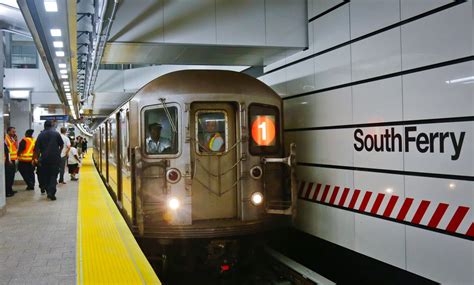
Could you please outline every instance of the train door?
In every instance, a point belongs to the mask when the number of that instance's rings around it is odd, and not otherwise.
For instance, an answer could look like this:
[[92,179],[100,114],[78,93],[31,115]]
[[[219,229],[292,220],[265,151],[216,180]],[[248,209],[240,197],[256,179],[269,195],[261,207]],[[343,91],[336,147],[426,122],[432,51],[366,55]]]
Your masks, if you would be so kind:
[[121,186],[122,204],[125,211],[131,222],[135,217],[133,209],[134,201],[132,192],[131,161],[130,139],[129,134],[129,110],[119,112],[119,118],[118,118],[120,134],[120,150],[121,172]]
[[192,221],[201,220],[231,218],[237,218],[237,188],[238,182],[237,175],[236,122],[234,105],[230,103],[192,103],[191,108],[190,127],[191,131],[192,149],[191,154],[193,169],[192,196]]

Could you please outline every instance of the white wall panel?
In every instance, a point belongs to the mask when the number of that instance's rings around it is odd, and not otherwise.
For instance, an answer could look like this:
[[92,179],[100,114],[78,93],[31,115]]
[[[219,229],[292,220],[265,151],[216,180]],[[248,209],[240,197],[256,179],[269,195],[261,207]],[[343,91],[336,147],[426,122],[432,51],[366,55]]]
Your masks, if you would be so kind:
[[463,175],[472,176],[474,173],[474,122],[463,122],[459,123],[446,123],[440,124],[418,125],[416,132],[411,133],[413,137],[422,132],[426,133],[449,132],[455,133],[457,142],[459,143],[461,132],[466,132],[463,142],[459,158],[455,160],[450,159],[455,153],[451,138],[447,138],[444,143],[444,153],[440,153],[440,140],[435,138],[434,148],[434,152],[421,153],[417,151],[414,143],[410,143],[410,150],[404,154],[405,170],[410,171],[414,171],[429,172],[445,174]]
[[294,141],[297,146],[297,161],[304,162],[344,165],[353,166],[352,140],[346,139],[352,137],[352,130],[344,129],[339,129],[337,130],[322,130],[298,132],[287,132],[287,141]]
[[165,7],[164,14],[164,38],[165,42],[181,43],[182,42],[186,43],[207,44],[216,42],[216,35],[215,0],[188,1],[186,0],[167,0],[163,7]]
[[[404,116],[405,120],[453,117],[470,116],[474,116],[474,79],[470,80],[468,78],[474,76],[474,62],[467,62],[458,64],[406,75],[403,76],[403,105]],[[466,80],[457,83],[456,80]]]
[[353,121],[355,124],[362,123],[385,122],[390,121],[398,121],[403,119],[402,106],[403,101],[402,96],[402,81],[401,77],[391,78],[352,86],[353,100]]
[[400,31],[399,27],[390,30],[366,39],[356,42],[352,46],[352,80],[355,81],[400,71],[401,69]]
[[313,21],[312,23],[314,27],[314,52],[319,52],[347,41],[350,39],[349,24],[349,5],[345,5],[330,13],[323,16]]
[[285,123],[285,128],[300,128],[352,124],[352,119],[351,88],[348,87],[329,91],[296,98],[284,101]]
[[[266,44],[269,46],[289,46],[300,47],[308,45],[307,38],[307,15],[305,0],[294,0],[290,1],[284,0],[274,0],[270,1],[265,1],[265,18]],[[239,3],[244,1],[237,0]],[[246,1],[250,3],[254,1]]]
[[474,275],[472,270],[474,266],[473,251],[474,253],[474,243],[471,241],[429,231],[414,227],[406,227],[407,245],[406,255],[407,265],[407,270],[434,280],[443,284],[467,284],[474,284]]
[[428,11],[449,3],[454,1],[452,0],[401,0],[401,11],[402,21],[408,18],[413,17]]
[[473,13],[471,0],[454,7],[432,15],[428,17],[422,18],[402,26],[402,52],[403,62],[402,67],[404,70],[437,63],[472,55],[472,21]]
[[350,5],[351,35],[351,39],[353,39],[398,22],[400,21],[400,3],[396,0],[351,0]]
[[315,67],[315,85],[316,89],[321,89],[342,84],[347,83],[351,81],[350,47],[346,46],[314,58]]
[[307,1],[312,1],[312,12],[309,18],[311,18],[320,14],[324,12],[343,2],[342,0],[309,0]]
[[97,92],[124,92],[124,75],[123,71],[119,70],[100,70],[98,73],[97,79],[94,90]]
[[216,23],[217,43],[222,44],[256,45],[265,45],[265,5],[264,0],[247,1],[235,0],[216,0]]
[[287,93],[286,82],[286,72],[285,68],[280,70],[276,71],[263,76],[258,79],[260,80],[269,86],[277,93],[281,96],[285,96],[289,93]]
[[287,85],[287,91],[289,95],[299,94],[315,90],[314,62],[314,58],[311,58],[306,60],[290,66],[286,69],[287,79],[286,77]]
[[[395,141],[396,149],[398,151],[387,151],[387,146],[384,139],[384,151],[377,152],[373,148],[370,152],[365,149],[358,151],[354,149],[354,144],[361,145],[354,138],[354,133],[355,129],[349,129],[350,135],[343,139],[351,142],[351,148],[354,152],[354,165],[358,167],[378,168],[382,169],[403,170],[403,152],[399,152],[398,141]],[[385,129],[389,129],[393,128],[389,126],[387,127],[382,127],[362,128],[363,134],[363,139],[369,134],[373,139],[376,134],[377,146],[381,147],[380,136],[385,133]],[[395,132],[396,133],[401,133],[403,138],[403,128],[399,126],[393,127]],[[367,140],[367,146],[372,148],[372,143]],[[393,149],[393,147],[390,140],[390,148]],[[403,147],[403,140],[402,142],[402,149]]]
[[[298,210],[295,223],[297,228],[306,232],[342,246],[352,249],[354,248],[354,213],[313,203],[300,200],[298,204]],[[352,171],[310,167],[298,166],[297,170],[300,176],[299,179],[305,181],[329,184],[330,185],[338,185],[342,187],[353,187],[353,176]]]

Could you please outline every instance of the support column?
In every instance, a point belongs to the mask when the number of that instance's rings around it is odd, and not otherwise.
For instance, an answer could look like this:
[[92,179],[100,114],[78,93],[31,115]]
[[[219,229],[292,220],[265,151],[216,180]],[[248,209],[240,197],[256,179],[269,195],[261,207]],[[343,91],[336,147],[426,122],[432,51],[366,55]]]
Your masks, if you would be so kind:
[[3,145],[4,137],[4,99],[3,101],[4,93],[3,89],[4,73],[4,60],[3,39],[4,33],[0,31],[0,134],[2,137],[2,141],[1,139],[2,144],[0,154],[0,217],[6,212],[6,200],[4,166],[4,143]]

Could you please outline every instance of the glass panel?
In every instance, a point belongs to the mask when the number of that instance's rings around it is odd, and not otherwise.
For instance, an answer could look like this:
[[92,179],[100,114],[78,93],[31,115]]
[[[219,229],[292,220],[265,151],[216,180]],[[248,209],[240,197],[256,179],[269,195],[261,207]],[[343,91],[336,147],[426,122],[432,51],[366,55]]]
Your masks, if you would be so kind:
[[199,153],[210,153],[208,154],[225,152],[227,149],[227,138],[226,134],[227,126],[227,117],[225,112],[221,111],[206,111],[204,112],[197,112],[196,117],[197,115],[197,127],[198,149]]
[[269,154],[277,152],[279,148],[279,114],[278,110],[275,106],[255,104],[249,106],[249,117],[250,153],[255,155],[264,154]]
[[[178,141],[177,134],[173,130],[170,122],[164,109],[162,108],[157,108],[153,109],[145,110],[145,150],[147,154],[178,154]],[[178,112],[177,107],[167,107],[175,127],[178,128]]]

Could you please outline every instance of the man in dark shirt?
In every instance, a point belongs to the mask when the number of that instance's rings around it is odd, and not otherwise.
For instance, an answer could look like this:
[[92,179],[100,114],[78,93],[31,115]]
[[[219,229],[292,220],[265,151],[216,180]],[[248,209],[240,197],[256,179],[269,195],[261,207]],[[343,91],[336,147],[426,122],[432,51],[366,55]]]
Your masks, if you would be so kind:
[[60,154],[64,144],[60,134],[54,130],[52,121],[47,120],[44,124],[44,129],[37,138],[35,146],[34,160],[38,162],[40,174],[46,185],[47,197],[52,200],[56,200],[55,196],[56,192],[57,177],[59,172],[61,158]]

